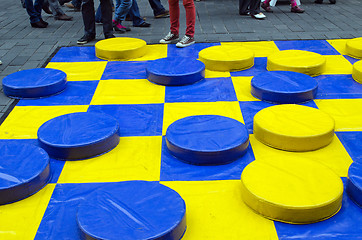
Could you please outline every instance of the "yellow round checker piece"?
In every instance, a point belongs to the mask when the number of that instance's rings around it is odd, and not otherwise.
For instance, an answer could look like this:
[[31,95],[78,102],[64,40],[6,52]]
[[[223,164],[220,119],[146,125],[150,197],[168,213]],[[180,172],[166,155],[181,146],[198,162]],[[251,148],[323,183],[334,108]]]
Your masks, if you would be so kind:
[[353,67],[352,76],[354,80],[362,84],[362,59],[361,61],[355,62],[353,65]]
[[102,59],[109,60],[125,60],[138,58],[144,56],[146,53],[146,42],[143,40],[135,38],[119,37],[121,38],[112,38],[99,41],[95,44],[96,54],[97,57]]
[[319,54],[313,52],[298,50],[285,50],[283,51],[279,51],[268,57],[267,64],[267,70],[272,71],[290,71],[302,73],[312,76],[317,76],[321,74],[325,69],[326,61],[325,57]]
[[265,159],[255,161],[246,166],[242,173],[241,178],[242,197],[244,202],[253,210],[267,218],[283,222],[297,224],[304,224],[318,222],[329,218],[336,214],[340,209],[342,204],[343,188],[342,180],[329,168],[315,161],[306,159],[287,159],[275,159],[268,161]]
[[346,51],[348,55],[353,57],[355,58],[362,59],[362,37],[358,38],[356,38],[348,40],[346,43]]
[[223,45],[219,46],[215,46],[204,49],[200,51],[199,56],[199,60],[205,64],[206,69],[216,71],[238,71],[250,68],[254,65],[254,52],[246,48],[237,46],[226,46]]
[[277,105],[263,109],[254,116],[254,136],[261,142],[272,147],[288,151],[309,151],[321,148],[329,144],[333,140],[334,134],[334,119],[327,114],[315,108],[292,104],[285,104],[283,105]]

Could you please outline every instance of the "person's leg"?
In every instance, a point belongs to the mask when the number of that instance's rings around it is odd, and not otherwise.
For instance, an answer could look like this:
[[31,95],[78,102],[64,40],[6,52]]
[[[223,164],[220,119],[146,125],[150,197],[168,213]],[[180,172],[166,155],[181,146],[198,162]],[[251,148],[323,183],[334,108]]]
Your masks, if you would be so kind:
[[272,8],[270,6],[270,1],[272,0],[265,0],[261,3],[261,7],[267,12],[273,12]]
[[147,23],[141,18],[137,2],[138,1],[134,0],[132,1],[132,5],[128,13],[129,13],[130,16],[132,20],[133,24],[133,26],[138,27],[150,27],[151,24]]
[[292,0],[290,1],[291,3],[291,12],[298,13],[303,13],[305,10],[299,7],[297,4],[296,0]]
[[149,0],[149,3],[150,5],[153,10],[154,17],[155,16],[157,16],[166,12],[166,11],[160,0]]
[[59,0],[47,0],[50,8],[54,17],[61,15],[62,15],[66,14],[64,12],[60,6],[59,2],[57,1]]
[[247,15],[249,13],[250,9],[249,10],[250,2],[252,0],[239,0],[239,15]]
[[179,2],[178,0],[168,0],[169,4],[170,18],[170,29],[171,33],[175,35],[179,35],[179,19],[180,15]]
[[92,36],[90,37],[95,37],[96,33],[95,28],[95,22],[94,5],[94,1],[92,0],[83,0],[82,2],[81,9],[84,26],[85,35]]
[[190,37],[194,37],[195,27],[195,21],[196,15],[194,1],[192,0],[183,0],[183,4],[186,12],[186,35]]
[[[35,23],[40,22],[41,18],[41,14],[40,16],[39,11],[35,10],[35,2],[33,5],[33,0],[25,0],[25,4],[26,10],[30,18],[30,23]],[[39,3],[38,6],[39,8]],[[40,10],[41,12],[41,7]]]
[[126,16],[129,12],[132,7],[133,4],[133,0],[116,0],[116,5],[115,9],[114,20],[120,23],[125,20]]
[[102,15],[103,30],[105,38],[108,38],[113,36],[112,14],[112,5],[110,0],[100,0],[101,13]]

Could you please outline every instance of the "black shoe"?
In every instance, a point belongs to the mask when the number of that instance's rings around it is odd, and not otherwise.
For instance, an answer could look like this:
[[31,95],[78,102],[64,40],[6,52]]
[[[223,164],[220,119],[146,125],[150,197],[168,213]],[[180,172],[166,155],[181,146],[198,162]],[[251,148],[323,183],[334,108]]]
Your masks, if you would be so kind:
[[336,0],[329,0],[331,4],[335,4],[336,2]]
[[79,45],[85,44],[91,41],[95,40],[95,36],[91,36],[86,34],[76,42],[78,43],[76,44],[81,44]]
[[33,23],[31,23],[32,28],[33,27],[36,28],[45,28],[48,26],[46,25],[40,21],[37,22]]
[[144,27],[149,27],[152,25],[150,23],[144,22],[143,23],[137,26],[133,26],[136,27],[141,27],[146,28]]
[[315,3],[318,4],[322,4],[323,2],[323,0],[315,0]]
[[39,21],[46,26],[48,26],[48,22],[47,22],[42,19]]
[[115,38],[116,37],[112,34],[108,35],[105,35],[105,39]]

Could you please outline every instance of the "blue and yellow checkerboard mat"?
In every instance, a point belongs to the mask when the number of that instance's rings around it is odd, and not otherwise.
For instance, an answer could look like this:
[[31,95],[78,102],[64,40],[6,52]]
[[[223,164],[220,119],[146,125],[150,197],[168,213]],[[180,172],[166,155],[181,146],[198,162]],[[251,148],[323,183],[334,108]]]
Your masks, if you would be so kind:
[[[253,160],[260,158],[295,157],[313,159],[331,167],[345,181],[349,165],[354,161],[361,161],[362,155],[362,85],[355,82],[351,77],[352,64],[357,60],[345,55],[344,46],[346,40],[314,41],[292,41],[225,43],[220,44],[242,45],[255,51],[255,66],[250,69],[238,72],[218,72],[206,71],[206,80],[186,87],[166,87],[153,84],[146,80],[145,68],[147,61],[168,56],[179,56],[197,58],[200,50],[221,43],[199,43],[184,49],[178,49],[173,45],[150,45],[148,55],[135,61],[109,62],[95,58],[95,47],[62,47],[47,66],[66,71],[69,80],[67,89],[59,95],[37,100],[21,100],[0,127],[0,141],[12,141],[36,144],[36,131],[41,124],[53,117],[73,112],[102,112],[115,116],[120,122],[121,140],[119,146],[107,154],[84,161],[64,161],[51,160],[52,182],[35,195],[21,201],[0,207],[0,239],[79,239],[75,217],[77,206],[86,194],[106,184],[127,180],[138,180],[158,181],[176,190],[185,199],[187,207],[187,230],[183,239],[318,239],[362,239],[362,209],[352,202],[345,194],[341,211],[332,218],[315,224],[293,225],[271,221],[256,214],[243,203],[240,192],[240,176],[244,167]],[[257,141],[252,133],[252,120],[257,111],[272,105],[255,99],[250,93],[250,81],[253,76],[266,70],[267,55],[285,49],[295,49],[311,51],[326,55],[327,67],[325,74],[317,77],[319,88],[317,98],[305,105],[318,108],[330,114],[336,121],[336,134],[332,143],[323,149],[302,153],[291,153],[270,148]],[[168,126],[174,121],[183,117],[200,114],[217,114],[233,118],[245,123],[249,130],[251,143],[247,155],[232,163],[220,166],[194,166],[179,161],[167,152],[163,136]]]

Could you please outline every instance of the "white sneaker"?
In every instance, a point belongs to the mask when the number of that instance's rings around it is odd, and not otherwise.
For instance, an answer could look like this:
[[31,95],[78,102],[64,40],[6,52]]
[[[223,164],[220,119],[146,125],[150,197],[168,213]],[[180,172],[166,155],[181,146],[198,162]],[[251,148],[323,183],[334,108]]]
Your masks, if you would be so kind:
[[179,36],[170,32],[164,37],[164,38],[159,41],[162,44],[174,43],[178,42],[179,38]]
[[180,48],[189,46],[195,43],[195,41],[193,37],[190,37],[186,35],[176,44],[176,47],[180,47]]
[[261,11],[260,13],[254,15],[250,15],[254,18],[257,19],[265,19],[266,17]]
[[0,65],[2,65],[2,61],[0,59]]

